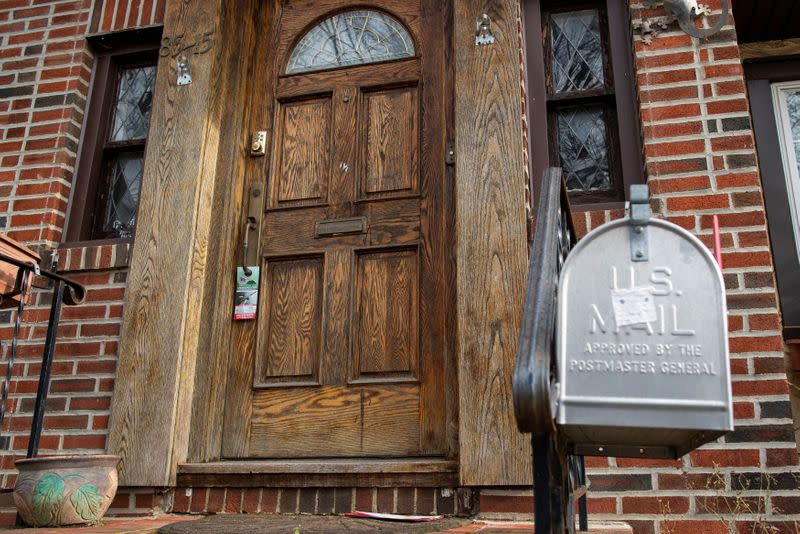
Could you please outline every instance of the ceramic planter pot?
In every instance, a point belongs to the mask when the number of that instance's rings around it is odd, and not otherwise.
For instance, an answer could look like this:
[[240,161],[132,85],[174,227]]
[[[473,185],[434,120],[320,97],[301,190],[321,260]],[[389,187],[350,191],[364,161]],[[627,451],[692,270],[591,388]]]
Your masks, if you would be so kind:
[[14,502],[22,518],[27,525],[36,527],[72,525],[93,523],[102,518],[115,496],[118,480],[116,467],[121,457],[113,455],[74,455],[70,456],[52,456],[18,460],[14,463],[19,472],[13,494]]

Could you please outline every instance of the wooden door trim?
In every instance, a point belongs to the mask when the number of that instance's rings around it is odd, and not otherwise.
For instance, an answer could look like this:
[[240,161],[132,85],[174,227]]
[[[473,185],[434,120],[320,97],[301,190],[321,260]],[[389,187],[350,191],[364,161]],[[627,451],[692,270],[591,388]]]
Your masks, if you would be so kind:
[[331,460],[277,460],[229,461],[206,463],[185,463],[178,466],[178,485],[184,487],[451,487],[458,484],[458,461],[436,458],[415,459]]
[[[530,440],[517,430],[512,401],[512,383],[527,275],[526,186],[523,150],[523,118],[520,94],[520,46],[517,29],[519,2],[515,0],[497,0],[487,4],[484,0],[455,0],[455,83],[458,89],[455,100],[456,134],[456,187],[457,327],[459,347],[459,438],[461,486],[481,486],[530,485],[532,476]],[[489,47],[474,46],[475,16],[483,11],[489,14],[498,39]]]

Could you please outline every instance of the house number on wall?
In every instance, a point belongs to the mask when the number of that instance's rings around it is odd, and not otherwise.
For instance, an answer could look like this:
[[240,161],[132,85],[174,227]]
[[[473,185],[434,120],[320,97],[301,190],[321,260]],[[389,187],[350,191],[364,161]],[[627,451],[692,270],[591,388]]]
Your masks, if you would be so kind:
[[164,37],[161,41],[161,47],[158,54],[162,57],[169,57],[176,58],[182,54],[192,53],[196,55],[205,54],[213,48],[214,43],[212,38],[213,30],[204,33],[192,41],[184,41],[185,34],[169,37]]

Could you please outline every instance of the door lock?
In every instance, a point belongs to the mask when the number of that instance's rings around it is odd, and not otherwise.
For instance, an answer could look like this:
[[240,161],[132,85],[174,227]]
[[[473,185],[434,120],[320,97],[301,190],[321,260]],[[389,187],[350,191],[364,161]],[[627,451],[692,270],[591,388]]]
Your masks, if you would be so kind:
[[250,148],[250,156],[256,157],[265,156],[266,152],[266,145],[267,131],[255,131],[252,136],[252,142]]

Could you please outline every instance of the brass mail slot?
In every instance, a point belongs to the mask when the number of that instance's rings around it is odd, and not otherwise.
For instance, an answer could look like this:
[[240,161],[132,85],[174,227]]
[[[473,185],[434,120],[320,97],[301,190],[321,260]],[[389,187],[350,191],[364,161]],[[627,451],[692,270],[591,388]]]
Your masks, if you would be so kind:
[[317,222],[315,226],[315,238],[328,237],[355,234],[363,234],[367,232],[367,221],[366,217],[351,218],[322,221]]

